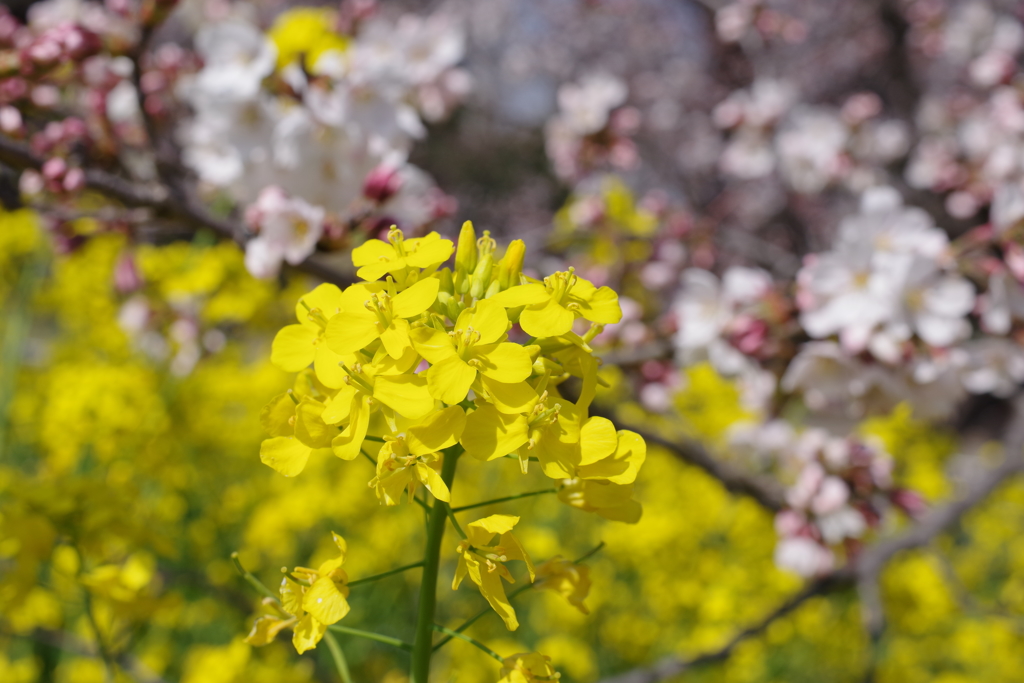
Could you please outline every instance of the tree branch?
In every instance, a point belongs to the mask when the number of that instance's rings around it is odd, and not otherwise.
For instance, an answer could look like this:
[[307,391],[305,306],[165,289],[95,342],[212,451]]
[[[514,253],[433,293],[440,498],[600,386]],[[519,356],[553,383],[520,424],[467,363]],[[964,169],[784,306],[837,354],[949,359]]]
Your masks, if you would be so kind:
[[[215,216],[191,193],[184,192],[176,193],[164,183],[157,182],[145,183],[133,182],[117,175],[93,168],[83,168],[86,187],[130,208],[145,208],[193,226],[208,229],[243,246],[249,239],[248,232],[242,224]],[[0,162],[19,170],[31,169],[40,170],[45,160],[34,153],[28,145],[0,134]],[[324,281],[345,286],[353,281],[351,275],[322,262],[314,255],[295,267]]]
[[720,649],[688,660],[672,656],[666,658],[649,668],[636,669],[605,680],[601,683],[654,683],[675,677],[694,667],[727,659],[741,642],[762,632],[776,620],[790,613],[810,598],[827,593],[837,585],[837,579],[830,575],[811,582],[801,591],[782,604],[756,624],[740,631]]
[[[635,669],[603,681],[602,683],[654,683],[674,677],[696,666],[726,659],[740,642],[764,631],[771,623],[791,612],[810,598],[854,585],[871,591],[888,562],[900,552],[925,546],[942,533],[959,522],[965,514],[986,500],[1000,486],[1013,476],[1024,472],[1024,400],[1018,398],[1015,402],[1015,415],[1003,440],[1006,458],[1000,465],[982,474],[965,494],[952,502],[935,509],[921,521],[897,536],[879,541],[869,547],[849,564],[809,583],[802,591],[782,604],[758,623],[741,631],[719,650],[690,659],[671,656],[652,666]],[[658,437],[643,435],[645,439],[671,450],[677,446]],[[876,629],[882,615],[871,615]],[[679,456],[689,459],[693,453]]]

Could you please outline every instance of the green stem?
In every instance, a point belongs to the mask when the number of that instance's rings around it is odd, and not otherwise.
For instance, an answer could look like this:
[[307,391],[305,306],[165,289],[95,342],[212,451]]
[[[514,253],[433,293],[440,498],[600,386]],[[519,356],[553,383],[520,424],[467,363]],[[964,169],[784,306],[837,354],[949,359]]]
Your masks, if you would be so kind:
[[343,683],[353,683],[353,681],[345,656],[333,634],[329,631],[323,635],[329,649],[337,671]]
[[581,564],[601,550],[605,546],[605,542],[603,541],[596,546],[592,549],[574,561],[575,564]]
[[452,512],[457,513],[481,507],[544,494],[557,493],[558,489],[543,489],[504,497],[468,505],[452,508]]
[[[432,635],[436,602],[436,593],[439,570],[440,553],[449,507],[446,503],[435,498],[427,527],[427,536],[417,622],[410,673],[411,683],[428,683],[432,650]],[[444,451],[445,455],[440,476],[450,491],[452,486],[458,458],[462,452],[462,447],[457,444]]]
[[447,635],[449,640],[451,637],[458,638],[473,645],[495,659],[500,662],[504,662],[504,658],[496,652],[480,642],[464,634],[442,626],[434,624],[433,629],[438,631]]
[[413,645],[399,639],[372,632],[346,627],[339,624],[328,625],[328,631],[354,636],[393,646],[406,651],[412,651]]
[[9,456],[8,432],[9,424],[9,406],[15,394],[19,367],[22,363],[32,321],[32,300],[36,289],[43,276],[46,263],[44,253],[32,254],[27,263],[22,265],[13,295],[4,314],[3,338],[0,344],[0,452]]
[[468,538],[455,516],[453,511],[449,504],[445,503],[442,503],[445,509],[446,514],[452,523],[453,526],[461,538],[465,540]]
[[347,586],[352,587],[362,584],[371,582],[396,574],[415,568],[423,566],[423,561],[406,565],[384,572],[364,578],[349,582]]
[[259,593],[274,600],[278,600],[278,596],[276,595],[268,588],[255,576],[246,570],[241,563],[239,559],[238,552],[232,552],[231,558],[234,565],[239,574]]

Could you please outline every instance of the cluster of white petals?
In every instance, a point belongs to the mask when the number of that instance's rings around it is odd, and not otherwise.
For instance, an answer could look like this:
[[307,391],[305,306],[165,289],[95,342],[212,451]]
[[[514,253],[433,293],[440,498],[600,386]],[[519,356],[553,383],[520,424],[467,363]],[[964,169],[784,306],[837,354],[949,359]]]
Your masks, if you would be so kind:
[[723,174],[740,179],[758,179],[777,171],[787,186],[800,193],[817,194],[832,186],[842,186],[858,191],[886,182],[885,166],[905,153],[909,144],[909,132],[905,124],[897,120],[881,118],[881,102],[876,95],[864,93],[851,96],[841,109],[819,105],[798,104],[796,88],[788,81],[762,78],[755,81],[750,88],[734,91],[714,109],[713,118],[715,125],[731,133],[718,163]]
[[771,420],[764,423],[740,423],[730,432],[730,448],[758,467],[765,468],[772,466],[790,483],[785,493],[786,507],[776,515],[775,527],[780,539],[774,552],[777,566],[808,577],[824,574],[836,567],[835,547],[862,538],[869,529],[877,525],[883,512],[894,502],[904,506],[917,500],[906,492],[894,488],[892,477],[892,457],[876,446],[857,439],[836,437],[820,427],[798,432],[784,420]]
[[635,148],[627,136],[635,130],[637,123],[635,110],[629,108],[621,109],[627,100],[628,91],[624,81],[607,73],[592,73],[573,83],[562,84],[557,93],[558,111],[547,123],[545,129],[546,151],[558,176],[567,180],[578,179],[600,160],[622,168],[630,168],[636,161]]
[[[209,186],[246,205],[257,201],[254,211],[269,216],[302,215],[301,220],[268,218],[260,224],[260,236],[249,243],[246,263],[258,277],[274,274],[281,259],[294,263],[311,253],[322,230],[316,227],[286,236],[282,231],[286,225],[307,226],[323,223],[325,212],[342,225],[379,217],[380,221],[415,230],[444,213],[444,198],[427,174],[406,161],[415,141],[425,136],[424,120],[441,120],[468,91],[468,76],[456,67],[465,52],[462,29],[442,15],[425,18],[407,15],[392,23],[375,17],[360,23],[354,36],[338,36],[336,44],[302,64],[299,58],[285,63],[272,37],[241,18],[233,17],[201,27],[196,37],[196,50],[204,62],[202,69],[179,85],[179,94],[190,106],[194,115],[178,129],[185,163]],[[280,204],[284,195],[292,197],[289,208],[266,208],[271,196]]]

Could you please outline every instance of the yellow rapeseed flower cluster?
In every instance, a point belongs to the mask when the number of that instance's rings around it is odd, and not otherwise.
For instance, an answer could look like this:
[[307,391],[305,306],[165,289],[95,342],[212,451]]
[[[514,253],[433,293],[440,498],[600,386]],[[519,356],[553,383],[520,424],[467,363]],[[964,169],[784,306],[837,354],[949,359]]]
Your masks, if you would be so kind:
[[[495,242],[486,231],[480,239],[467,221],[456,245],[434,233],[410,240],[394,228],[385,240],[370,240],[353,251],[352,257],[361,281],[344,289],[325,283],[298,299],[295,324],[283,327],[274,340],[271,359],[280,369],[298,374],[293,388],[271,400],[260,417],[268,436],[259,452],[263,462],[288,478],[302,473],[311,459],[331,454],[349,462],[362,455],[375,460],[376,475],[368,482],[383,505],[417,500],[420,485],[442,504],[450,502],[453,471],[445,463],[464,452],[482,463],[514,457],[525,475],[535,461],[545,476],[556,481],[558,498],[572,507],[614,520],[636,523],[641,517],[641,505],[632,498],[634,483],[647,454],[644,440],[632,431],[616,430],[609,419],[588,414],[598,386],[598,362],[589,343],[607,325],[622,319],[617,296],[609,287],[596,287],[570,269],[536,281],[522,275],[525,247],[518,239],[498,259]],[[532,582],[535,570],[527,552],[511,532],[520,517],[493,515],[470,523],[457,550],[459,558],[453,589],[467,576],[513,631],[519,624],[501,581],[515,581],[504,564],[511,559],[525,561]],[[549,585],[582,608],[587,575],[569,579],[563,567],[549,570]],[[296,649],[310,648],[320,637],[301,635],[296,625]],[[294,588],[288,581],[282,588],[282,605]],[[454,268],[441,266],[455,253]],[[339,619],[344,612],[336,609],[329,616]]]
[[[628,522],[639,520],[639,504],[631,499],[633,481],[647,453],[642,439],[632,432],[616,431],[608,419],[587,415],[597,384],[597,362],[588,343],[606,325],[622,317],[615,293],[607,287],[598,288],[569,270],[532,282],[522,275],[524,244],[513,241],[503,258],[495,260],[495,242],[486,234],[478,240],[469,222],[462,229],[454,270],[440,267],[453,253],[455,245],[435,234],[407,240],[398,229],[390,231],[388,241],[372,240],[353,251],[353,260],[365,280],[343,290],[325,283],[300,299],[296,308],[298,323],[281,329],[273,343],[272,361],[283,370],[299,373],[295,387],[271,401],[261,417],[269,436],[261,448],[262,461],[287,477],[299,474],[315,451],[330,452],[346,461],[358,457],[368,440],[380,443],[376,476],[371,482],[383,504],[396,505],[404,488],[412,498],[420,483],[444,502],[450,497],[438,474],[443,450],[458,442],[470,455],[484,462],[515,455],[526,473],[532,459],[565,490],[564,498],[576,507]],[[579,382],[578,396],[574,402],[559,393],[559,386],[573,377]]]

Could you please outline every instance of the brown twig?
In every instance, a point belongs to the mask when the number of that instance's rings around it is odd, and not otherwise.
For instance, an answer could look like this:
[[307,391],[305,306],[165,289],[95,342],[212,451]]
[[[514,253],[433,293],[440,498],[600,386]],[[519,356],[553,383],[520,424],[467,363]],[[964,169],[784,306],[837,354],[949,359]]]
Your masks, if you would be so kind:
[[[1013,476],[1024,472],[1024,404],[1018,399],[1015,416],[1004,439],[1006,458],[1000,465],[984,473],[966,493],[954,501],[935,509],[921,521],[899,535],[878,542],[867,548],[851,563],[810,583],[799,593],[785,602],[756,624],[741,631],[719,650],[690,659],[673,656],[664,659],[653,666],[638,668],[605,680],[601,683],[653,683],[666,680],[696,666],[723,660],[728,657],[739,643],[762,632],[773,622],[789,613],[812,597],[855,585],[873,601],[872,591],[878,584],[878,580],[884,567],[899,553],[927,545],[939,535],[959,522],[964,515],[987,499],[1000,486]],[[884,622],[884,614],[870,615],[869,631],[873,627],[878,634]],[[880,608],[880,604],[867,606],[872,609]]]
[[[92,168],[84,168],[86,187],[130,208],[147,208],[197,228],[206,228],[223,237],[244,245],[249,239],[248,231],[241,224],[215,216],[191,192],[175,192],[162,182],[134,182],[108,172]],[[45,160],[35,154],[28,145],[0,134],[0,162],[20,170],[29,169],[40,170]],[[299,264],[297,268],[324,281],[340,285],[351,284],[352,278],[348,273],[323,263],[314,255]]]
[[667,657],[651,667],[633,670],[605,680],[601,683],[654,683],[675,677],[695,667],[720,661],[727,659],[741,642],[762,632],[778,619],[788,614],[813,597],[827,593],[837,585],[837,579],[830,575],[811,582],[801,591],[782,604],[756,624],[746,628],[738,633],[720,649],[686,660],[673,656]]

